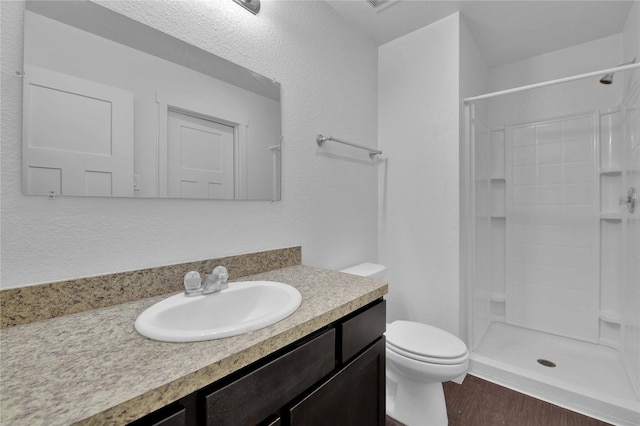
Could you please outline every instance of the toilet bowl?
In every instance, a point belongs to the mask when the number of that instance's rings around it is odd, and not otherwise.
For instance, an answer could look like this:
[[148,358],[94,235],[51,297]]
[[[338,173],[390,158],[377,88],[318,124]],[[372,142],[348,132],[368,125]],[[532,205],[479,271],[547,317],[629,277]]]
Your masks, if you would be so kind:
[[387,325],[386,338],[386,411],[389,416],[409,426],[447,426],[448,420],[442,383],[456,378],[467,371],[469,354],[465,344],[455,336],[441,329],[425,324],[409,321],[395,321]]
[[[409,426],[448,426],[447,411],[441,382],[452,380],[466,373],[469,363],[469,353],[464,342],[452,334],[433,326],[417,322],[397,320],[387,325],[385,334],[386,338],[386,412],[388,416]],[[341,271],[348,273],[369,277],[382,278],[385,270],[384,266],[369,263],[355,266]]]

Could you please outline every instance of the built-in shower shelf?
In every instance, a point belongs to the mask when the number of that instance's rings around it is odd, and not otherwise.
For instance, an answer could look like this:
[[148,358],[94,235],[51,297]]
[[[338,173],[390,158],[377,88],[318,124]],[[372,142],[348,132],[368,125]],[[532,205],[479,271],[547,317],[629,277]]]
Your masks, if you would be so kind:
[[622,173],[622,169],[618,167],[609,167],[607,168],[601,168],[600,170],[600,174],[603,175],[613,175],[611,176],[619,175]]
[[504,214],[492,214],[491,217],[491,219],[506,219],[506,215]]
[[619,314],[613,311],[601,310],[599,313],[600,319],[605,322],[615,324],[620,324],[621,322],[621,318]]
[[490,294],[490,301],[495,302],[502,303],[506,302],[506,298],[505,293],[501,292],[495,292]]
[[602,220],[613,221],[619,221],[623,218],[620,212],[601,212],[600,216]]
[[504,181],[506,180],[505,176],[501,175],[491,176],[490,180],[495,181]]

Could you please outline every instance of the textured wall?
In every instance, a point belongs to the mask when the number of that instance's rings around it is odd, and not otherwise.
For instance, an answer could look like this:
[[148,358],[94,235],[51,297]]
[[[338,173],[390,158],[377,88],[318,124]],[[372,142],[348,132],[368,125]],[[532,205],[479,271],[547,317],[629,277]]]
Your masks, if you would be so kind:
[[303,263],[330,268],[341,268],[357,262],[377,260],[377,168],[364,152],[334,145],[318,150],[314,135],[322,132],[363,144],[376,146],[377,82],[377,50],[375,44],[355,31],[322,1],[263,2],[261,14],[254,16],[230,1],[107,1],[103,5],[279,81],[282,85],[283,136],[282,202],[233,202],[192,200],[68,198],[29,197],[21,195],[21,81],[14,72],[21,69],[23,2],[1,2],[2,81],[1,178],[1,287],[6,288],[297,245],[303,246]]
[[459,317],[459,158],[459,14],[454,14],[435,23],[381,46],[379,52],[379,127],[380,147],[389,158],[385,168],[381,168],[381,212],[380,259],[388,268],[387,278],[390,284],[388,319],[406,319],[427,322],[458,335]]

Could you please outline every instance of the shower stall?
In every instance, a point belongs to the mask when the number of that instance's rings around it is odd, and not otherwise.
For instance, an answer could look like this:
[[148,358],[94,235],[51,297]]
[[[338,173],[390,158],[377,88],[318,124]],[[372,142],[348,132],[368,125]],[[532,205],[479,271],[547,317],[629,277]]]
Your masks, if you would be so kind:
[[[470,373],[575,411],[618,425],[640,425],[640,215],[636,192],[640,187],[640,68],[633,64],[567,78],[465,99],[467,123],[463,193],[466,197],[463,232],[468,251],[464,254],[468,287],[468,342],[471,353]],[[615,73],[614,84],[600,84],[601,74]]]

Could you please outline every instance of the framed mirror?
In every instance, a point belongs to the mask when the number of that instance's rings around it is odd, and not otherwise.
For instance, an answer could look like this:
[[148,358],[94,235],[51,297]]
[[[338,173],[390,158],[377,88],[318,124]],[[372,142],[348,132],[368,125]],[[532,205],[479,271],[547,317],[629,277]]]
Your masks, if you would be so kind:
[[279,83],[87,0],[66,1],[26,1],[24,28],[23,193],[29,195],[52,195],[264,200],[279,200],[281,196],[280,174],[281,160],[281,112]]

